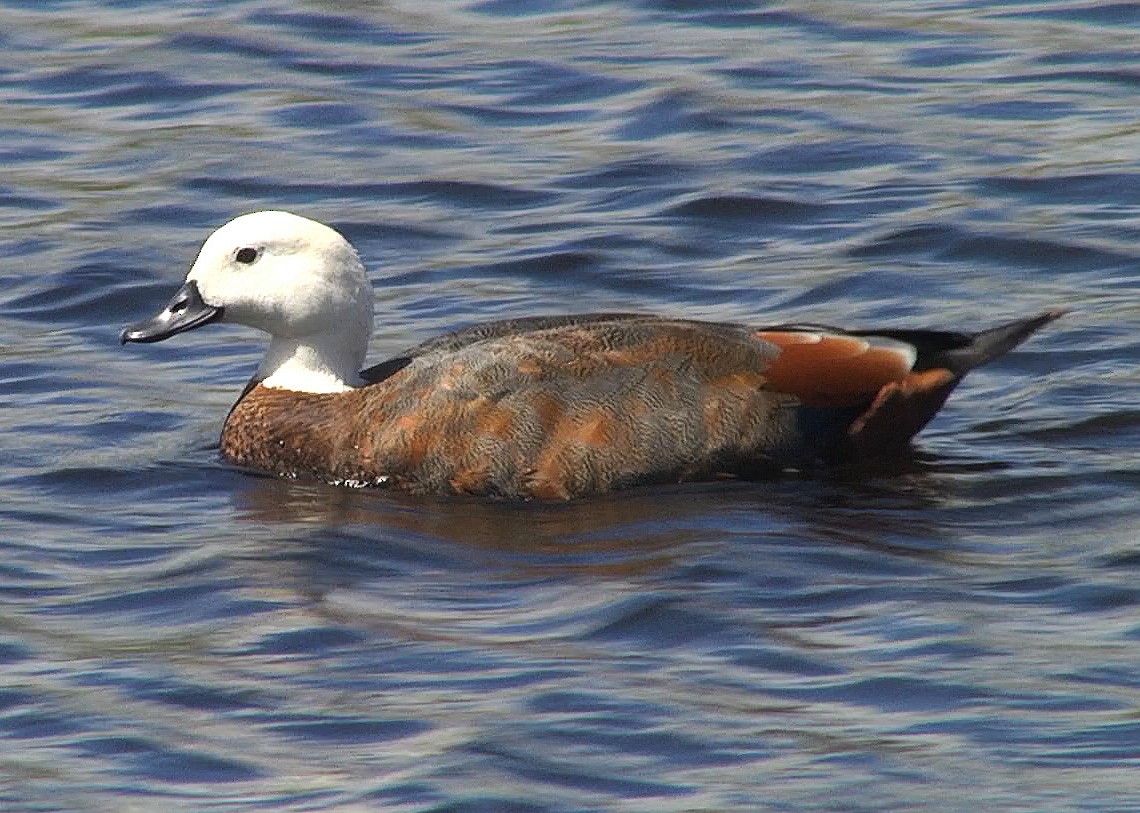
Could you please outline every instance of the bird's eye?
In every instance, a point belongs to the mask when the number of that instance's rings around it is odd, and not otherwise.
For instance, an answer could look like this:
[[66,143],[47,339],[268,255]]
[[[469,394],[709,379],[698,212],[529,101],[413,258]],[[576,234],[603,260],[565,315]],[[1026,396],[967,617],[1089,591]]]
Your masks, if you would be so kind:
[[256,261],[259,256],[259,250],[251,247],[244,247],[237,250],[234,257],[237,262],[243,264],[251,264]]

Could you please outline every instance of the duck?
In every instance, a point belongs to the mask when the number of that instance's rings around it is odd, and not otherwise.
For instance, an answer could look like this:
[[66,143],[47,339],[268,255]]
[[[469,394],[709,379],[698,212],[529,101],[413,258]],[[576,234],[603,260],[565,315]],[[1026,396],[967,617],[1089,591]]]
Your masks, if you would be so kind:
[[233,218],[206,238],[181,287],[156,315],[122,329],[120,343],[151,343],[217,323],[244,325],[269,334],[265,356],[223,423],[219,453],[229,464],[270,474],[349,486],[383,486],[417,494],[456,494],[506,500],[570,500],[637,486],[769,477],[784,472],[873,463],[904,454],[967,373],[1013,349],[1066,311],[1058,308],[973,333],[909,328],[847,329],[800,322],[762,326],[626,312],[521,317],[466,326],[417,344],[371,367],[363,366],[374,322],[373,289],[358,252],[338,230],[285,211],[259,211]]

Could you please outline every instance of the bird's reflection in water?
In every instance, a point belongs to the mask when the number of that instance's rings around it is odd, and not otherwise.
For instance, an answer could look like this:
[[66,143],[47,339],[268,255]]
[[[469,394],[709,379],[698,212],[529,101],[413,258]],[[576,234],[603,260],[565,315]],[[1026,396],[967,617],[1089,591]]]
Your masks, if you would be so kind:
[[839,472],[825,477],[786,477],[764,482],[703,484],[629,491],[605,497],[564,503],[498,503],[450,498],[419,498],[393,493],[242,476],[232,498],[242,526],[256,529],[257,546],[246,548],[249,576],[301,614],[290,623],[368,630],[405,640],[544,642],[578,640],[664,600],[667,604],[716,584],[777,598],[789,580],[823,589],[864,575],[891,574],[908,562],[936,562],[956,555],[953,542],[938,516],[954,477],[942,473],[961,464],[913,459],[904,470],[867,476]]
[[237,514],[242,521],[296,529],[288,537],[308,537],[328,544],[338,538],[381,549],[398,544],[459,558],[476,557],[486,566],[500,565],[526,578],[545,568],[580,574],[627,576],[668,563],[678,551],[692,544],[746,536],[798,537],[807,545],[820,543],[888,549],[896,544],[901,555],[929,555],[941,537],[938,513],[953,487],[954,475],[989,468],[984,464],[926,459],[914,455],[889,470],[832,472],[824,476],[792,476],[760,482],[707,483],[640,489],[566,503],[506,503],[460,498],[414,497],[382,490],[350,489],[257,476],[242,477],[233,497]]
[[501,503],[459,498],[416,497],[381,490],[347,489],[318,484],[283,481],[254,475],[234,495],[235,508],[242,521],[274,525],[291,525],[317,539],[351,538],[380,545],[401,544],[441,553],[447,547],[455,557],[478,557],[487,565],[497,563],[522,569],[557,565],[597,574],[630,575],[676,547],[699,539],[702,522],[725,506],[726,500],[708,486],[626,492],[604,497],[561,503]]

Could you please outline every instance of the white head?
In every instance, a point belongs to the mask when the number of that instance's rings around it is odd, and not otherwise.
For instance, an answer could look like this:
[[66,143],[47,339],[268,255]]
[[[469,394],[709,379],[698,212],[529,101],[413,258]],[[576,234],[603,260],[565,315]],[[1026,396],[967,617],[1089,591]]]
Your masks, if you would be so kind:
[[213,320],[256,327],[270,334],[270,345],[256,375],[264,385],[307,392],[335,392],[357,386],[372,329],[374,295],[359,257],[345,238],[328,226],[287,212],[265,211],[240,216],[215,231],[204,243],[182,289],[160,317],[124,330],[123,341],[155,341]]

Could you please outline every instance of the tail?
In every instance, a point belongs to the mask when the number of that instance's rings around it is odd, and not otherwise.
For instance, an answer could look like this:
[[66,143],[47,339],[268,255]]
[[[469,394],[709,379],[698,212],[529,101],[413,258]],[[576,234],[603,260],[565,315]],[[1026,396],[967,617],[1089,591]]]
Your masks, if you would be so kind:
[[997,358],[1015,348],[1041,328],[1067,313],[1067,309],[1053,309],[1030,318],[1015,321],[971,335],[967,343],[959,347],[947,349],[924,360],[920,349],[919,362],[925,362],[924,369],[945,368],[960,378],[968,372]]
[[883,331],[874,333],[913,344],[919,352],[913,371],[902,380],[888,383],[879,392],[869,409],[850,425],[848,435],[856,460],[896,455],[908,446],[910,441],[936,414],[960,380],[971,370],[1003,355],[1023,342],[1039,329],[1064,315],[1066,309],[1052,309],[1033,317],[1012,322],[971,335],[931,331]]

